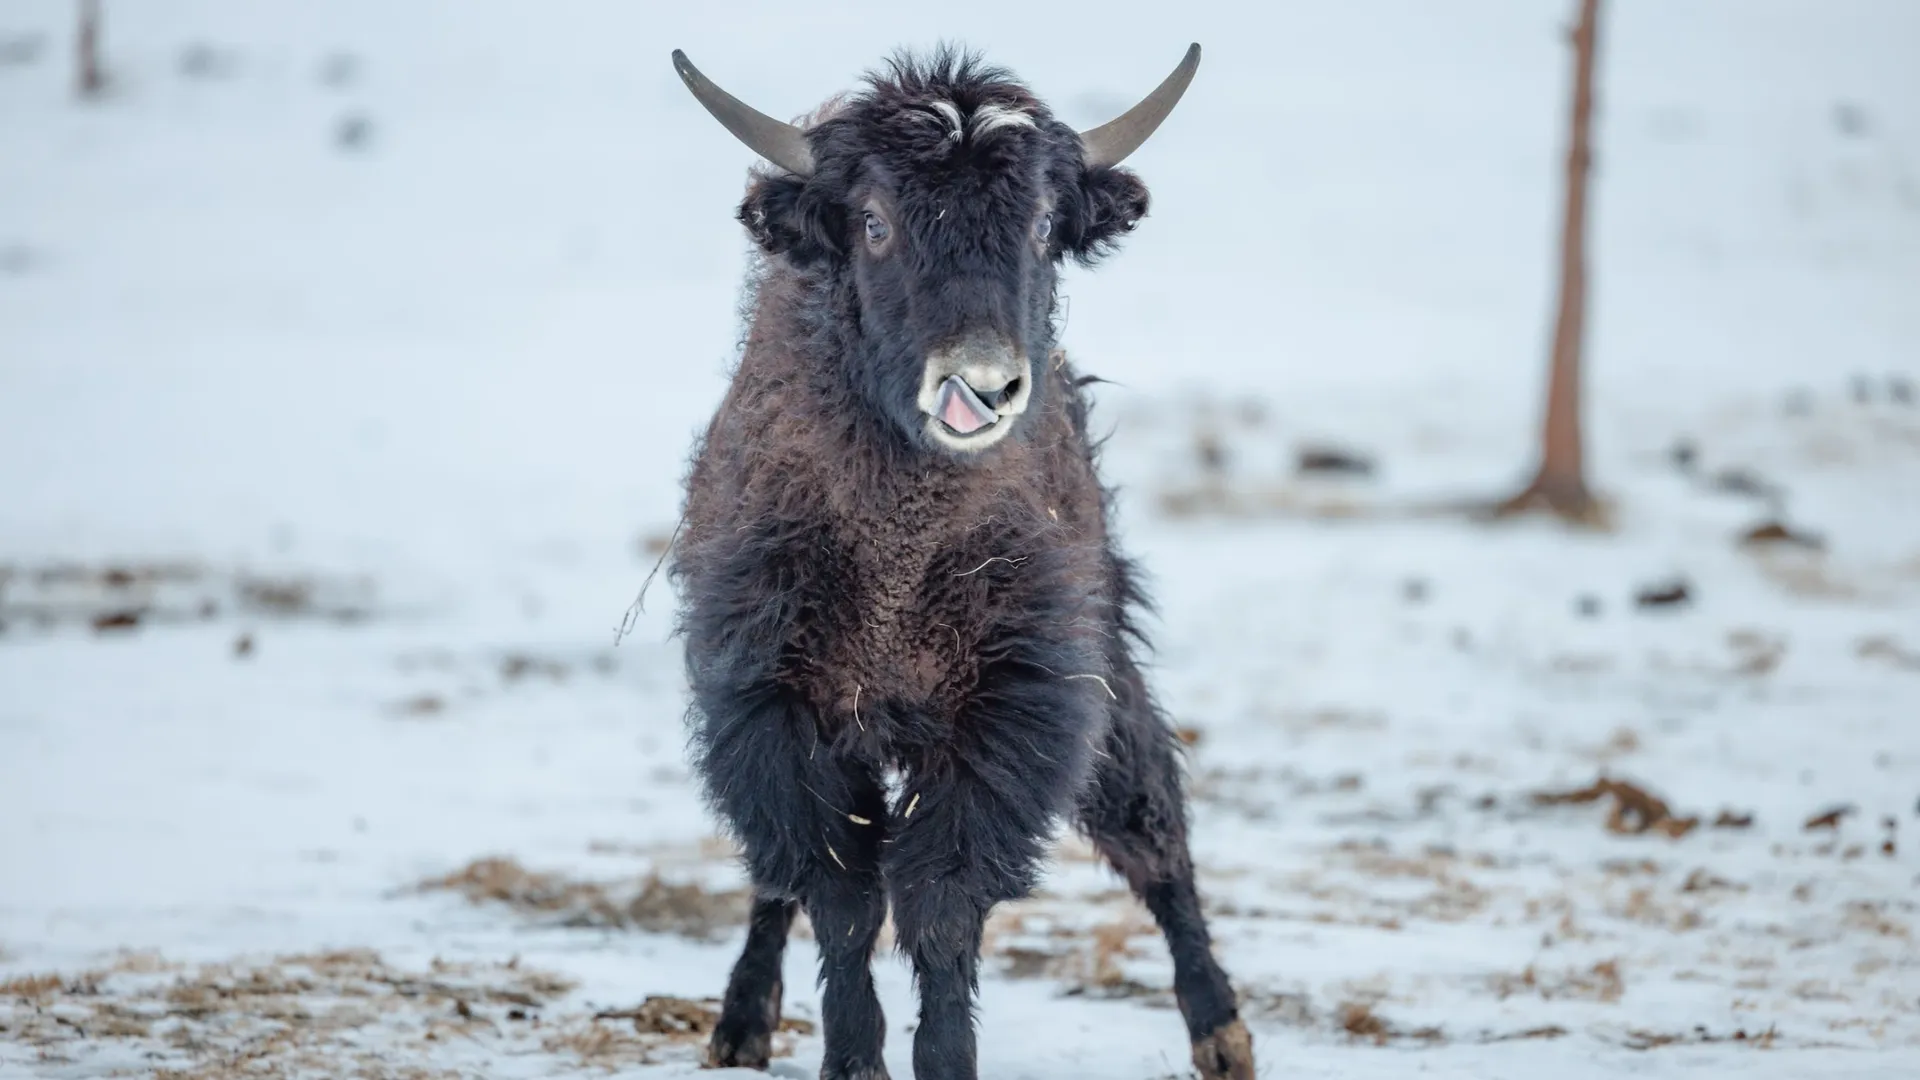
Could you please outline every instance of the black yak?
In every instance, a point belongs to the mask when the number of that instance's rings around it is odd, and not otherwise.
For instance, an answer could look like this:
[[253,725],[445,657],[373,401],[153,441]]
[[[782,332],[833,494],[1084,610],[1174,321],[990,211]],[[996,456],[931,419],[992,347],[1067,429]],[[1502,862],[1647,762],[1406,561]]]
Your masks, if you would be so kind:
[[974,1012],[983,926],[993,905],[1028,893],[1057,823],[1070,819],[1129,883],[1165,931],[1196,1066],[1206,1080],[1252,1080],[1252,1048],[1196,896],[1175,739],[1136,666],[1142,590],[1109,535],[1110,497],[1097,475],[1084,383],[1056,345],[1056,284],[1063,259],[1092,264],[1147,213],[1147,187],[1119,165],[1168,115],[1198,68],[1198,45],[1156,91],[1111,124],[1076,134],[1006,72],[954,51],[900,59],[799,126],[779,122],[726,95],[676,50],[673,64],[702,105],[774,168],[755,171],[737,215],[760,250],[746,300],[749,329],[730,387],[695,451],[670,569],[681,597],[694,757],[709,801],[741,844],[757,899],[708,1052],[711,1065],[765,1067],[780,1013],[782,956],[796,910],[805,909],[821,952],[826,1079],[884,1079],[884,1021],[868,966],[890,903],[899,948],[912,963],[921,1007],[912,1058],[919,1080],[977,1077]]

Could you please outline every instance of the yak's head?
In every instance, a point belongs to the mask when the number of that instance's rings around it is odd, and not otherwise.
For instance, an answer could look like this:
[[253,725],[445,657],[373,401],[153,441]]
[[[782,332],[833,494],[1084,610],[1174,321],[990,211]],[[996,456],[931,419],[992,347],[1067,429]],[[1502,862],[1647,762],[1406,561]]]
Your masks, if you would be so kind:
[[1178,101],[1199,65],[1196,44],[1171,76],[1135,107],[1107,125],[1080,134],[1060,122],[1009,74],[944,50],[928,61],[897,59],[861,93],[832,105],[820,120],[801,128],[754,111],[706,79],[678,50],[673,64],[694,95],[725,127],[780,171],[757,174],[738,215],[763,251],[828,273],[855,307],[857,347],[844,359],[854,387],[913,440],[936,449],[970,455],[1005,439],[1035,401],[1052,341],[1051,317],[1058,266],[1068,256],[1087,264],[1109,249],[1147,210],[1148,192],[1137,176],[1116,166],[1154,131]]

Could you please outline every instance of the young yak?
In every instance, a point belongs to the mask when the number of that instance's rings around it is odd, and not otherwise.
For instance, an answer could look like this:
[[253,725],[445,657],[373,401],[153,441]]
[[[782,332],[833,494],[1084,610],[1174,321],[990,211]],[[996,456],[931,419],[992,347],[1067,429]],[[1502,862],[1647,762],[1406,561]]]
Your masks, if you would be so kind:
[[1094,263],[1147,212],[1147,188],[1120,164],[1169,114],[1198,68],[1198,45],[1157,90],[1111,124],[1076,134],[1005,72],[944,50],[929,59],[902,58],[803,128],[776,121],[721,91],[676,50],[674,66],[703,107],[777,170],[755,172],[737,215],[763,253],[749,290],[750,329],[728,392],[696,451],[671,571],[680,587],[697,765],[712,805],[741,842],[757,897],[710,1048],[711,1065],[765,1067],[780,1014],[782,957],[795,912],[805,908],[820,948],[827,1080],[882,1080],[885,1026],[868,965],[889,905],[921,999],[912,1057],[918,1080],[973,1080],[977,1075],[973,1008],[984,922],[994,904],[1027,894],[1056,823],[1069,816],[1144,902],[1166,935],[1196,1067],[1206,1080],[1252,1080],[1253,1052],[1196,896],[1175,742],[1135,663],[1143,598],[1133,570],[1109,537],[1110,498],[1097,477],[1084,383],[1055,346],[1056,283],[1063,259]]

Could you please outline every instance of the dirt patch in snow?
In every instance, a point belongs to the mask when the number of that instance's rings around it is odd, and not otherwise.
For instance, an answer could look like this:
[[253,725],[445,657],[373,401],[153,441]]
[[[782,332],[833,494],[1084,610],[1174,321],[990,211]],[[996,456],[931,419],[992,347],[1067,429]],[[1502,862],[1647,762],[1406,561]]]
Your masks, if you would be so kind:
[[[700,1058],[719,1018],[720,1003],[712,999],[695,1000],[670,996],[650,996],[637,1007],[601,1011],[590,1016],[565,1020],[543,1037],[542,1046],[551,1053],[575,1056],[584,1064],[606,1068]],[[793,1055],[797,1038],[815,1034],[816,1026],[805,1018],[783,1017],[772,1042],[772,1057],[781,1058]]]
[[1404,1028],[1392,1022],[1375,1010],[1373,1004],[1357,1001],[1347,1001],[1339,1004],[1334,1013],[1337,1026],[1349,1036],[1357,1040],[1365,1040],[1381,1047],[1395,1041],[1411,1041],[1423,1043],[1437,1043],[1447,1040],[1444,1032],[1438,1026],[1427,1026],[1411,1029]]
[[[11,980],[0,998],[0,1042],[29,1046],[44,1065],[127,1058],[162,1077],[214,1079],[297,1075],[454,1076],[458,1070],[437,1064],[436,1044],[533,1040],[545,1008],[572,990],[570,979],[510,963],[492,964],[434,961],[422,971],[390,966],[374,951],[358,949],[183,967],[142,953],[103,969],[67,976],[50,974]],[[417,1061],[400,1073],[394,1070],[395,1051]]]
[[449,874],[423,881],[416,888],[422,892],[453,891],[473,903],[502,905],[535,922],[571,928],[639,931],[674,934],[699,940],[716,940],[745,925],[751,894],[746,889],[712,891],[696,883],[674,883],[652,873],[636,880],[582,881],[558,873],[530,871],[512,858],[485,857]]
[[1886,664],[1898,670],[1920,672],[1920,649],[1904,647],[1897,638],[1887,635],[1873,635],[1859,639],[1856,645],[1856,655],[1864,660]]
[[1619,1034],[1616,1041],[1626,1048],[1636,1050],[1653,1050],[1667,1047],[1727,1043],[1741,1044],[1760,1050],[1773,1049],[1778,1031],[1771,1027],[1751,1033],[1743,1028],[1724,1033],[1715,1033],[1703,1026],[1697,1026],[1691,1030],[1683,1032],[1666,1032],[1637,1028],[1629,1028]]
[[1610,807],[1604,827],[1611,833],[1626,835],[1657,833],[1676,839],[1684,837],[1701,823],[1698,816],[1676,816],[1665,800],[1635,784],[1602,776],[1586,787],[1571,790],[1537,792],[1532,797],[1534,804],[1539,806],[1582,805],[1609,799]]
[[1515,996],[1535,996],[1547,1000],[1574,999],[1613,1003],[1619,1000],[1625,989],[1625,982],[1617,959],[1606,959],[1587,967],[1558,970],[1546,970],[1531,964],[1518,974],[1495,974],[1488,979],[1489,987],[1495,996],[1503,1000]]
[[1125,962],[1141,955],[1160,939],[1159,931],[1138,907],[1116,896],[1112,905],[1121,909],[1114,918],[1094,923],[1058,920],[1030,907],[1012,908],[990,920],[985,953],[1005,977],[1046,979],[1060,983],[1062,996],[1104,999],[1144,999],[1148,1004],[1173,1005],[1171,988],[1151,985],[1130,976]]
[[[141,1072],[172,1080],[230,1080],[300,1076],[406,1077],[410,1080],[477,1075],[474,1067],[509,1056],[552,1055],[549,1073],[671,1061],[699,1061],[717,1019],[719,1002],[655,995],[636,1007],[587,1013],[557,1008],[574,987],[571,979],[518,964],[433,961],[424,971],[391,966],[372,950],[354,949],[186,967],[149,954],[132,954],[105,968],[72,975],[42,974],[14,978],[0,985],[0,1051],[9,1043],[28,1049],[39,1064],[112,1068],[114,1062],[138,1062]],[[816,1033],[812,1021],[784,1017],[773,1045],[774,1057],[791,1056],[797,1039]]]
[[257,620],[312,620],[358,624],[380,613],[376,588],[370,578],[309,571],[224,569],[189,560],[128,560],[96,564],[59,562],[28,566],[0,564],[0,631],[27,630],[51,631],[66,627],[86,627],[101,635],[123,634],[150,627],[210,622],[229,617]]

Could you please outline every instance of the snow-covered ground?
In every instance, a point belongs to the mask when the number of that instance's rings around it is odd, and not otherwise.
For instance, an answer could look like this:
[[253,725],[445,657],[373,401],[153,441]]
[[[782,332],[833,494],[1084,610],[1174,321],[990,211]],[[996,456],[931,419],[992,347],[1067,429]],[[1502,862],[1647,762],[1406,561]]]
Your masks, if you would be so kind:
[[[686,445],[723,390],[745,244],[730,216],[748,158],[686,95],[666,60],[680,46],[730,90],[774,113],[799,114],[897,46],[955,37],[987,49],[1083,126],[1109,118],[1201,40],[1207,60],[1188,100],[1137,160],[1156,210],[1120,258],[1070,280],[1069,350],[1098,374],[1127,539],[1157,581],[1162,692],[1192,736],[1198,848],[1223,958],[1243,989],[1265,1076],[1915,1076],[1920,1060],[1920,64],[1920,6],[1904,1],[1619,0],[1604,25],[1589,376],[1593,475],[1615,505],[1611,533],[1472,523],[1427,507],[1515,484],[1528,462],[1544,363],[1572,4],[1538,1],[1275,4],[933,5],[108,2],[106,100],[71,100],[70,2],[8,0],[0,26],[0,1075],[383,1075],[685,1075],[697,1046],[642,1002],[717,995],[736,946],[737,873],[699,805],[683,760],[683,689],[664,582],[623,643],[613,633],[673,524]],[[1167,956],[1133,902],[1068,838],[1044,894],[995,918],[982,1014],[984,1076],[1101,1080],[1187,1075]],[[1610,832],[1606,804],[1539,805],[1606,774],[1664,797],[1672,816]],[[895,1075],[909,1076],[910,984],[890,953],[878,961]],[[1326,442],[1376,459],[1370,480],[1295,476],[1295,451]],[[810,947],[789,953],[789,1015],[817,1018]],[[1777,512],[1824,550],[1736,542]],[[796,1029],[778,1075],[813,1076],[820,1041]],[[1635,594],[1678,579],[1691,602],[1641,609]]]

